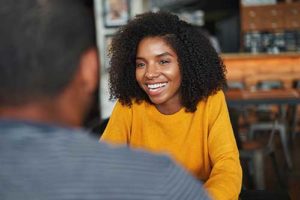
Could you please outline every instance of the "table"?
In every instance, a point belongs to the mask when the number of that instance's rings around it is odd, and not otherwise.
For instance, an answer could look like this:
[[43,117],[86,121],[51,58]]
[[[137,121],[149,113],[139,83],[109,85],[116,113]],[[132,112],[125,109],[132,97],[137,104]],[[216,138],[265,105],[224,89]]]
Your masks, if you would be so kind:
[[296,106],[300,103],[300,90],[298,89],[275,89],[271,90],[229,90],[225,92],[226,97],[227,101],[228,107],[241,107],[249,105],[269,104],[282,105],[288,105],[291,107],[292,115],[294,117],[290,123],[291,127],[291,132],[290,136],[295,136],[296,132],[296,126],[298,117],[296,112],[297,112]]
[[[226,100],[229,108],[243,108],[244,106],[264,104],[288,105],[293,107],[294,114],[293,125],[295,127],[297,121],[296,108],[297,104],[300,104],[300,91],[293,89],[275,89],[273,90],[231,90],[225,91]],[[257,151],[253,153],[254,157],[254,167],[257,173],[254,178],[255,183],[258,189],[264,189],[264,183],[263,164],[262,151]],[[284,150],[286,157],[288,166],[291,168],[292,164],[289,152],[287,147],[287,143],[286,136],[280,136],[285,139],[283,139]],[[233,124],[237,125],[237,122],[232,122]],[[243,155],[244,151],[239,154]],[[236,138],[238,135],[236,133]]]
[[239,107],[247,105],[269,104],[273,104],[282,105],[282,104],[295,105],[300,104],[300,92],[299,90],[291,89],[275,89],[271,90],[229,90],[225,92],[227,103],[229,107]]

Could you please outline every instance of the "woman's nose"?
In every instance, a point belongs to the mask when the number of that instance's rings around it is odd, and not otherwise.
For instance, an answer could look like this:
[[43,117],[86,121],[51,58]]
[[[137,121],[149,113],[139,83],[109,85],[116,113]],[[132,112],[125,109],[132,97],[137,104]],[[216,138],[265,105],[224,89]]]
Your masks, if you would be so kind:
[[158,67],[152,66],[149,65],[147,68],[145,75],[146,78],[151,79],[157,78],[159,75],[160,74],[157,68]]

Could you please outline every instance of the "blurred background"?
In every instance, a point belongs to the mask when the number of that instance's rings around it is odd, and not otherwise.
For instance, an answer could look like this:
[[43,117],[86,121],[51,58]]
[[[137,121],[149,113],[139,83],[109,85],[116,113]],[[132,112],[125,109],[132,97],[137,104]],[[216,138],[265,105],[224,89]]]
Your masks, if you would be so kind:
[[[105,92],[106,84],[106,73],[109,66],[109,59],[107,55],[107,49],[111,38],[118,27],[125,24],[131,18],[137,14],[149,11],[165,10],[175,13],[183,19],[189,22],[205,29],[213,42],[217,51],[224,55],[225,62],[230,59],[229,56],[235,56],[241,59],[238,54],[244,53],[257,54],[277,54],[290,52],[295,54],[300,53],[300,0],[95,0],[98,38],[98,43],[100,48],[101,60],[101,75],[104,83],[101,85]],[[109,117],[111,110],[111,102],[107,101],[108,93],[104,92],[101,96],[101,110],[102,118]],[[238,80],[243,70],[229,66],[228,78],[233,80]],[[255,72],[246,71],[245,74],[255,75]],[[279,66],[274,65],[269,68],[275,68]],[[292,69],[299,73],[300,69]],[[299,63],[299,59],[297,59],[295,65]],[[115,16],[111,15],[116,12]]]
[[[173,12],[184,20],[202,28],[216,50],[220,55],[227,67],[228,91],[241,92],[243,97],[254,95],[264,98],[275,99],[280,99],[280,105],[273,101],[267,105],[260,103],[229,108],[234,129],[239,145],[244,173],[244,188],[287,192],[291,199],[300,199],[300,145],[299,118],[300,112],[299,108],[300,76],[300,0],[94,0],[95,4],[97,33],[101,68],[100,72],[101,80],[99,93],[95,95],[95,105],[90,117],[87,121],[87,127],[93,129],[97,135],[102,131],[110,115],[115,102],[109,101],[108,80],[109,59],[107,49],[116,30],[134,16],[143,12],[163,10]],[[273,91],[269,96],[268,91],[277,90],[276,95]],[[263,91],[263,94],[256,94],[255,91]],[[286,93],[287,89],[291,93]],[[228,92],[228,97],[232,94]]]

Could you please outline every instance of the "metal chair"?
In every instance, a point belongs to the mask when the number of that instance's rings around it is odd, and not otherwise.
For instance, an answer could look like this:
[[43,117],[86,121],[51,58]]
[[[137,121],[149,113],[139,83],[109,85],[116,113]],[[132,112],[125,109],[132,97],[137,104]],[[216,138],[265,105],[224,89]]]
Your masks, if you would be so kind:
[[248,182],[248,185],[253,185],[255,189],[261,190],[265,189],[264,161],[266,156],[270,156],[273,166],[275,174],[276,173],[279,185],[283,188],[285,188],[285,184],[280,173],[275,155],[274,148],[274,136],[277,124],[278,123],[274,122],[267,144],[265,145],[258,141],[242,141],[239,134],[239,127],[238,118],[240,113],[239,110],[233,108],[229,108],[229,112],[232,125],[237,145],[239,150],[241,163],[243,168],[244,178],[247,178]]
[[[257,109],[256,114],[257,118],[257,122],[252,123],[249,128],[249,132],[248,137],[251,140],[255,139],[254,138],[254,134],[261,131],[266,131],[271,130],[275,132],[275,133],[279,133],[282,145],[286,163],[289,169],[292,169],[293,164],[291,158],[288,146],[288,142],[287,125],[285,120],[286,112],[286,107],[282,106],[279,107],[278,111],[279,112],[274,115],[271,110],[269,109],[270,107],[264,105],[260,105]],[[257,84],[257,89],[263,89],[261,90],[272,89],[277,89],[283,87],[283,84],[279,81],[262,81]],[[264,113],[263,117],[262,119],[260,115]],[[269,118],[265,117],[269,115]],[[273,117],[271,117],[272,115],[273,114]]]
[[[291,118],[290,123],[291,127],[292,139],[295,139],[297,132],[296,133],[297,124],[299,119],[298,115],[298,111],[297,108],[300,108],[296,105],[294,106],[292,106],[290,110],[291,112],[291,116],[290,114]],[[300,89],[300,80],[295,80],[293,84],[293,88],[298,89]]]
[[242,145],[242,149],[240,150],[240,154],[241,158],[248,159],[249,161],[249,166],[250,174],[253,176],[255,189],[265,189],[265,184],[264,165],[264,161],[266,156],[270,156],[273,165],[274,171],[277,176],[278,181],[279,185],[283,188],[285,187],[285,184],[280,173],[280,172],[276,158],[274,148],[274,135],[275,135],[278,124],[279,123],[275,121],[272,128],[270,129],[271,131],[268,141],[266,145],[261,144],[261,143],[250,141],[244,142]]

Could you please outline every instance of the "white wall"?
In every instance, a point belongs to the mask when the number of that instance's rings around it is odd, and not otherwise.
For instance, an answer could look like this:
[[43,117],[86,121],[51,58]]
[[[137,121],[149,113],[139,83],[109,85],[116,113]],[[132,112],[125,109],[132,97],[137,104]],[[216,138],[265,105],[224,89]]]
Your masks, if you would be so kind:
[[[105,27],[104,20],[104,15],[103,17],[104,10],[103,6],[105,0],[94,0],[95,8],[96,27],[97,35],[97,43],[99,50],[100,64],[101,68],[100,73],[100,89],[99,96],[100,94],[99,102],[101,110],[101,115],[102,119],[109,117],[114,106],[115,102],[109,101],[108,80],[108,76],[107,69],[105,68],[107,60],[108,60],[107,53],[105,49],[105,40],[108,35],[113,35],[115,31],[116,31],[118,27]],[[130,12],[129,14],[131,18],[136,15],[148,11],[150,8],[150,0],[129,0],[130,3],[129,8]]]

